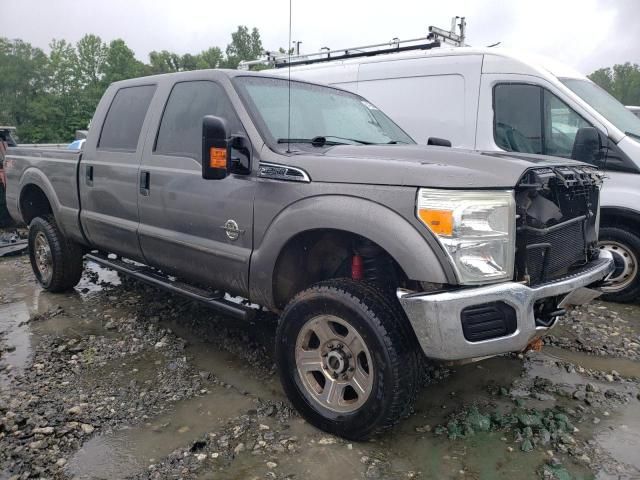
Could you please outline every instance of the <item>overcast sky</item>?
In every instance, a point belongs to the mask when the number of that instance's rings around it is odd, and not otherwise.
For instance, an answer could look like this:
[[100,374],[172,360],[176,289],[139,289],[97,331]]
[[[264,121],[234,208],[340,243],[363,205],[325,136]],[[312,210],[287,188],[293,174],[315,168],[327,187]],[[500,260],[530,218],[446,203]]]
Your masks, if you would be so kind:
[[[395,37],[410,38],[424,36],[430,24],[448,29],[452,15],[467,16],[468,44],[482,46],[501,41],[504,46],[549,56],[564,62],[586,74],[600,67],[626,62],[640,63],[640,0],[316,0],[293,0],[292,39],[303,41],[302,51],[313,52],[324,46],[338,48],[385,42]],[[95,33],[107,41],[122,37],[141,60],[147,61],[150,50],[168,50],[180,53],[196,53],[211,46],[225,47],[230,40],[230,34],[240,24],[259,28],[265,49],[275,49],[286,46],[288,39],[289,0],[0,0],[0,36],[22,39],[46,50],[51,38],[76,41],[86,33]]]

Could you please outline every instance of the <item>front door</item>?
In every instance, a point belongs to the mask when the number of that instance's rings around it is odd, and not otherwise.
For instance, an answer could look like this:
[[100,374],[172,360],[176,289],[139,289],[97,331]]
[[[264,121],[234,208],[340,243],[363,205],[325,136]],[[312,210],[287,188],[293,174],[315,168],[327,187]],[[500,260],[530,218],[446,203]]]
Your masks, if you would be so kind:
[[248,294],[249,262],[252,248],[253,204],[255,177],[233,174],[222,180],[204,180],[201,173],[202,118],[206,115],[215,115],[226,119],[231,133],[241,133],[242,128],[224,91],[217,83],[206,80],[175,83],[172,88],[165,106],[158,114],[152,132],[157,132],[155,140],[147,142],[140,168],[140,186],[138,201],[140,223],[138,234],[143,253],[147,263],[179,277],[244,296]]

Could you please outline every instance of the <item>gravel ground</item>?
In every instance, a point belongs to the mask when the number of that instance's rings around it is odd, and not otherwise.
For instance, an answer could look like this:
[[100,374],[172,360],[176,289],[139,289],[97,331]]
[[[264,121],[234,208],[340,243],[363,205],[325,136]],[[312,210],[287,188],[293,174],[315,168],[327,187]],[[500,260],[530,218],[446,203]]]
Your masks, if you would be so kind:
[[460,366],[426,365],[424,388],[414,412],[389,434],[366,443],[350,443],[311,428],[290,406],[279,387],[272,356],[274,317],[263,313],[251,326],[218,316],[194,303],[123,278],[90,264],[76,292],[51,296],[35,285],[26,256],[0,259],[0,463],[0,478],[222,478],[227,479],[417,478],[640,478],[640,462],[635,458],[640,435],[640,348],[640,316],[638,307],[597,303],[575,311],[547,338],[545,351],[511,355]]

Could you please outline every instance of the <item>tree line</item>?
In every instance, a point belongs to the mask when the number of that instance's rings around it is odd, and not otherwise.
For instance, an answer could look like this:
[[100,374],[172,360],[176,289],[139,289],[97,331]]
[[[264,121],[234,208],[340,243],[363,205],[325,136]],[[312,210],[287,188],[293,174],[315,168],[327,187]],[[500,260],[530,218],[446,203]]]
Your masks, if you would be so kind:
[[600,68],[588,76],[592,81],[600,86],[616,98],[625,105],[631,105],[640,106],[640,66],[637,64],[632,64],[628,62],[624,64],[617,64],[610,68]]
[[98,36],[89,33],[74,44],[61,40],[52,40],[48,54],[24,41],[17,39],[0,38],[0,125],[16,126],[19,139],[24,143],[60,143],[72,141],[76,130],[87,128],[98,102],[108,85],[115,81],[136,77],[164,73],[213,68],[236,68],[241,60],[257,59],[263,51],[260,35],[256,28],[250,29],[246,26],[239,26],[231,36],[231,40],[224,52],[218,47],[212,47],[199,53],[181,55],[164,50],[150,52],[148,63],[141,62],[136,58],[133,50],[120,38],[107,43]]
[[[166,50],[150,52],[147,63],[139,61],[124,40],[118,39],[106,43],[98,36],[89,33],[74,44],[61,40],[52,40],[48,54],[24,41],[17,39],[0,38],[0,124],[17,126],[20,141],[26,143],[55,143],[72,141],[76,130],[87,128],[96,106],[107,86],[114,81],[154,74],[212,68],[236,68],[240,61],[258,58],[264,52],[258,29],[240,25],[231,35],[231,40],[224,51],[215,46],[196,54],[180,55]],[[640,68],[637,64],[625,63],[597,70],[588,77],[626,105],[640,105]]]

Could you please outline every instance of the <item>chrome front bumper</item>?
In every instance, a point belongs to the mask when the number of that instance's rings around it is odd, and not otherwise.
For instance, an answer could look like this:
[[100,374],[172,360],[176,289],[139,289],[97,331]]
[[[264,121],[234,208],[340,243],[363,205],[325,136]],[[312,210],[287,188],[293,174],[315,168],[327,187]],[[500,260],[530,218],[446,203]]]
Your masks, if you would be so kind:
[[[511,282],[441,293],[412,293],[405,290],[398,290],[397,295],[403,308],[411,323],[424,353],[430,358],[442,360],[459,360],[524,350],[532,340],[543,335],[549,328],[536,325],[533,306],[535,302],[541,299],[567,294],[605,279],[614,270],[612,255],[605,251],[600,251],[600,258],[579,273],[535,287],[529,287],[519,283]],[[517,327],[514,333],[501,337],[475,342],[468,341],[464,336],[461,318],[462,312],[466,307],[500,301],[508,304],[516,311]]]

